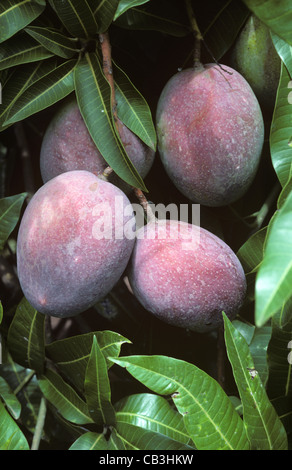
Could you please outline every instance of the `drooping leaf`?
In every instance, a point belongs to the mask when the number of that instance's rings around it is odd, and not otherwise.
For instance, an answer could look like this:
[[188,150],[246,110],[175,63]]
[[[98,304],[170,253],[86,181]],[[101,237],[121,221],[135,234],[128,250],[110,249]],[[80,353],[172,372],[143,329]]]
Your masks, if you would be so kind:
[[78,52],[76,40],[68,37],[57,31],[47,28],[34,26],[31,26],[25,29],[25,31],[50,52],[56,55],[66,59],[70,59]]
[[249,9],[263,22],[275,33],[291,45],[292,45],[292,34],[291,30],[292,14],[292,6],[290,0],[243,0]]
[[291,111],[291,103],[292,101],[289,97],[289,84],[291,80],[285,65],[282,62],[280,80],[276,98],[276,102],[270,133],[270,147],[273,166],[283,188],[291,177],[292,171],[292,148],[289,144],[292,134]]
[[249,445],[246,435],[244,425],[228,397],[216,381],[203,371],[191,364],[184,361],[164,356],[131,356],[112,360],[123,367],[127,368],[128,372],[150,389],[161,395],[171,395],[175,405],[184,418],[184,424],[189,435],[198,450],[215,450],[248,449]]
[[59,18],[62,22],[65,27],[68,31],[73,37],[82,38],[87,38],[97,33],[97,25],[93,14],[91,9],[88,4],[88,0],[69,0],[65,1],[53,0],[49,0],[52,7],[56,12]]
[[292,196],[291,192],[284,204],[276,214],[269,232],[265,249],[265,256],[257,274],[255,290],[255,319],[257,326],[261,326],[279,310],[282,308],[283,304],[289,300],[291,296],[292,270]]
[[16,362],[24,367],[32,369],[40,373],[43,373],[45,358],[45,345],[44,332],[45,316],[37,312],[28,302],[25,298],[23,298],[17,308],[9,329],[7,342],[9,350]]
[[26,63],[29,63],[42,60],[47,58],[52,57],[53,54],[37,42],[26,33],[21,33],[16,36],[10,39],[4,43],[0,44],[0,70],[2,70]]
[[0,399],[0,420],[1,424],[0,441],[0,450],[29,450],[29,446],[27,441],[24,435],[14,420],[7,411],[4,406]]
[[90,355],[94,335],[96,336],[100,348],[106,360],[108,369],[112,364],[107,358],[111,356],[115,357],[119,356],[122,344],[130,341],[118,333],[105,330],[83,334],[52,342],[46,346],[46,352],[51,360],[53,360],[61,372],[83,393],[85,376],[87,365]]
[[271,31],[271,37],[276,50],[281,59],[284,63],[291,77],[292,75],[292,46],[282,39],[277,35]]
[[88,0],[89,6],[90,6],[94,16],[98,25],[98,33],[103,33],[107,31],[114,18],[115,14],[119,1],[120,0]]
[[267,396],[266,391],[254,366],[254,363],[247,343],[243,336],[237,331],[225,314],[224,315],[225,339],[228,357],[232,367],[234,376],[240,396],[243,408],[243,417],[248,437],[253,449],[262,450],[287,450],[287,436],[284,428],[281,422]]
[[0,200],[0,249],[2,248],[17,224],[20,216],[21,209],[25,200],[27,193],[22,193],[20,194],[1,199]]
[[19,419],[21,411],[21,405],[18,399],[11,389],[9,385],[3,377],[0,377],[0,396],[4,402],[10,413],[13,417],[15,420]]
[[38,380],[39,385],[45,397],[57,410],[64,418],[73,423],[81,425],[91,423],[93,422],[89,414],[87,405],[69,384],[63,380],[61,376],[49,369],[47,369],[44,375],[41,375]]
[[148,393],[144,393],[142,394],[136,394],[124,398],[115,404],[116,414],[116,419],[118,424],[127,423],[152,431],[154,433],[162,434],[175,441],[185,444],[190,444],[190,438],[185,428],[182,415],[177,412],[173,407],[171,407],[167,400],[161,396]]
[[96,335],[93,339],[92,347],[86,370],[84,387],[86,400],[90,414],[96,423],[110,426],[115,424],[115,411],[111,402],[111,391],[106,362],[105,358],[97,342]]
[[8,39],[29,24],[34,20],[42,13],[44,9],[46,4],[45,0],[2,0],[0,6],[0,43]]
[[120,0],[115,14],[114,19],[115,20],[124,13],[131,8],[139,6],[148,2],[150,1],[148,0]]
[[106,440],[105,436],[104,434],[100,434],[93,432],[86,432],[75,441],[68,450],[76,450],[74,451],[81,450],[117,450],[113,446],[111,440]]
[[114,67],[115,93],[117,104],[117,113],[122,122],[147,145],[154,150],[156,150],[156,134],[154,124],[152,118],[150,109],[146,101],[132,83],[125,73],[116,65]]
[[8,125],[24,119],[43,110],[59,101],[71,93],[74,89],[73,72],[77,62],[73,59],[62,64],[34,83],[20,96],[11,109],[8,120],[3,125]]
[[138,187],[147,191],[142,179],[129,158],[118,135],[113,122],[112,112],[111,93],[110,87],[103,74],[98,58],[95,53],[86,53],[83,59],[80,60],[75,70],[75,88],[78,104],[85,123],[89,131],[94,142],[104,158],[110,166],[121,178],[134,187]]

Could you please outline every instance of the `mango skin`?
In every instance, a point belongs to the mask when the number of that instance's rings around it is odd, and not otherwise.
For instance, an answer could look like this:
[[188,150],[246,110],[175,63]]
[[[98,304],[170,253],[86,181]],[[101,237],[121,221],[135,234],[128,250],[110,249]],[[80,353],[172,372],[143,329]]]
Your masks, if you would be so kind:
[[169,177],[180,192],[193,202],[208,206],[223,206],[236,201],[246,193],[254,178],[259,165],[264,139],[264,124],[260,106],[250,86],[240,74],[229,67],[211,64],[197,69],[187,69],[174,75],[164,87],[158,102],[156,118],[159,154]]
[[175,230],[177,222],[168,220],[150,223],[138,230],[136,243],[127,270],[128,279],[134,295],[147,310],[166,323],[200,333],[206,333],[216,329],[223,324],[222,311],[233,321],[244,301],[246,293],[246,278],[242,267],[237,257],[228,245],[212,233],[200,227],[183,222],[179,222],[177,236]]
[[[81,114],[75,98],[70,98],[58,111],[49,124],[44,135],[41,147],[40,156],[40,169],[42,178],[44,183],[56,176],[67,171],[84,170],[91,172],[97,175],[103,172],[108,165],[94,143],[88,131]],[[155,155],[154,150],[147,146],[119,120],[120,136],[129,157],[143,179],[146,176],[152,167]],[[131,187],[115,174],[108,179],[126,193],[130,193]]]
[[[41,313],[59,317],[71,317],[86,310],[109,292],[121,276],[126,267],[134,245],[134,237],[131,238],[131,221],[134,220],[129,200],[120,189],[108,182],[103,181],[90,172],[84,171],[71,171],[55,177],[40,188],[35,194],[27,206],[20,224],[17,242],[17,265],[19,280],[24,294],[31,305]],[[128,222],[128,228],[120,239],[101,237],[98,231],[102,230],[103,208],[111,210],[113,227],[116,222],[119,227],[124,227]],[[123,218],[123,209],[130,206],[129,214]],[[115,211],[115,201],[119,201],[119,209]]]
[[275,102],[277,89],[280,77],[281,61],[277,53],[272,41],[269,30],[266,25],[259,20],[256,16],[251,15],[242,30],[235,44],[231,58],[232,65],[249,83],[257,97],[262,107],[268,110],[272,110]]

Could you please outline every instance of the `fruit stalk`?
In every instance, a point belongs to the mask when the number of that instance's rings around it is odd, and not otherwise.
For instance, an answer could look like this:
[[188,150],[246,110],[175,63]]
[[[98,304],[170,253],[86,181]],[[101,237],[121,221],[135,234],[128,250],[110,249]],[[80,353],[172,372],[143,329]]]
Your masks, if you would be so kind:
[[190,0],[185,0],[186,8],[188,16],[194,37],[194,52],[193,56],[194,68],[200,67],[201,65],[201,42],[203,39],[203,37],[198,26],[194,13],[192,6],[192,1]]

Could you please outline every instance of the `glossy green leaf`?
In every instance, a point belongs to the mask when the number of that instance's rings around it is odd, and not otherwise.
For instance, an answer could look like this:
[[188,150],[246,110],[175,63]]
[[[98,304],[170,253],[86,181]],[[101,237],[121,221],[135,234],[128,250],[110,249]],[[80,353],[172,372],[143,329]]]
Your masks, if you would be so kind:
[[[113,446],[111,440],[106,440],[104,434],[100,434],[93,432],[86,432],[75,441],[68,450],[117,450]],[[101,456],[99,459],[99,463],[101,463],[101,460],[107,458]]]
[[150,1],[148,0],[120,0],[115,15],[114,20],[115,20],[124,13],[131,8],[139,6],[148,2]]
[[289,144],[292,133],[291,113],[292,93],[289,89],[292,85],[290,77],[286,68],[282,63],[280,80],[277,95],[276,102],[270,133],[270,147],[273,166],[280,182],[282,187],[290,180],[292,173],[292,148]]
[[23,193],[1,199],[0,200],[0,249],[2,248],[17,224],[19,219],[22,207],[28,193]]
[[185,428],[182,415],[177,412],[169,403],[166,399],[158,395],[147,393],[137,394],[124,398],[115,404],[117,424],[128,423],[156,433],[164,435],[178,442],[185,444],[190,444],[190,438]]
[[255,319],[257,326],[261,326],[279,310],[282,308],[283,304],[289,300],[291,296],[292,270],[292,194],[291,192],[284,204],[277,213],[273,221],[267,240],[265,251],[265,256],[257,274],[255,290]]
[[45,345],[44,332],[45,316],[37,312],[28,302],[25,298],[23,298],[17,308],[9,329],[7,342],[9,350],[16,362],[24,367],[32,369],[42,374],[44,368],[45,354]]
[[183,416],[186,429],[190,437],[198,450],[236,450],[243,450],[249,448],[244,426],[228,397],[216,381],[203,371],[191,364],[184,361],[164,356],[131,356],[112,360],[121,366],[127,368],[128,372],[150,389],[161,395],[171,395],[174,403],[178,410]]
[[29,446],[27,441],[24,435],[14,420],[7,411],[4,406],[0,399],[0,420],[1,424],[0,441],[0,450],[29,450]]
[[62,64],[34,83],[20,96],[11,109],[8,120],[3,125],[8,125],[27,118],[28,117],[41,111],[54,104],[68,95],[74,90],[73,72],[76,64],[76,61],[72,59]]
[[156,133],[150,109],[145,99],[135,87],[125,73],[116,65],[114,67],[115,93],[117,105],[117,111],[119,119],[135,134],[147,145],[155,151],[157,142]]
[[292,45],[292,33],[291,29],[292,15],[292,6],[290,0],[243,0],[249,9],[262,21],[275,33],[287,42]]
[[281,59],[284,63],[290,75],[291,77],[292,75],[292,46],[291,46],[285,41],[275,34],[275,33],[271,32],[271,37],[276,50]]
[[78,52],[77,47],[77,41],[64,35],[57,31],[47,28],[34,26],[30,26],[24,30],[44,47],[49,51],[54,54],[63,58],[71,58]]
[[243,267],[246,274],[256,272],[258,269],[263,259],[264,253],[264,248],[267,232],[267,227],[264,227],[251,236],[241,247],[238,251],[237,255]]
[[52,7],[56,12],[59,18],[62,22],[65,27],[68,31],[73,37],[82,38],[87,38],[97,33],[97,25],[93,14],[91,9],[88,4],[88,0],[69,0],[65,1],[53,0],[49,0]]
[[52,342],[52,343],[46,346],[46,352],[51,360],[53,360],[61,372],[82,392],[84,391],[84,383],[86,370],[91,351],[94,334],[96,337],[100,348],[107,362],[107,367],[111,367],[112,363],[106,359],[110,356],[116,357],[119,356],[122,344],[129,342],[125,337],[117,333],[105,330],[83,334]]
[[45,375],[41,375],[38,380],[38,382],[42,392],[46,398],[57,410],[65,419],[73,423],[81,425],[91,423],[93,422],[89,414],[87,405],[69,384],[64,381],[61,376],[49,369],[47,369]]
[[224,313],[225,339],[228,357],[232,367],[234,378],[236,382],[243,408],[243,418],[249,440],[253,449],[260,450],[287,450],[287,436],[284,428],[281,422],[268,398],[265,388],[261,381],[258,373],[255,368],[253,360],[247,343],[244,338],[236,329]]
[[111,92],[109,84],[105,78],[97,56],[93,53],[86,53],[84,57],[79,61],[75,71],[75,89],[78,103],[82,116],[94,142],[104,158],[113,170],[124,180],[131,185],[146,190],[145,186],[142,179],[129,158],[117,133],[113,120],[111,102]]
[[109,425],[114,425],[115,421],[115,411],[111,403],[111,391],[106,362],[105,358],[98,344],[96,336],[94,336],[90,355],[88,361],[85,377],[84,388],[86,401],[88,406],[89,412],[95,422],[99,424]]
[[95,18],[98,25],[98,33],[103,33],[107,31],[112,22],[114,18],[115,14],[119,1],[120,0],[88,0],[89,6],[90,6]]
[[21,411],[21,405],[18,399],[11,389],[9,385],[3,377],[0,377],[0,396],[4,402],[10,413],[13,417],[15,419],[19,419]]
[[11,75],[9,79],[5,84],[3,88],[3,97],[2,104],[0,108],[0,129],[1,131],[5,130],[8,126],[3,124],[8,118],[10,111],[14,104],[28,87],[30,86],[49,72],[55,69],[56,65],[56,62],[53,58],[42,61],[18,66]]
[[0,6],[0,43],[8,39],[29,24],[34,20],[42,13],[44,9],[46,4],[45,0],[2,0]]
[[290,319],[286,320],[284,309],[278,312],[272,319],[272,334],[268,349],[268,355],[269,375],[267,387],[270,398],[285,397],[292,397],[292,358],[289,354],[292,348],[292,317],[291,313],[292,307],[292,303],[290,300],[289,307]]
[[145,450],[158,451],[156,450],[165,451],[193,451],[194,449],[187,445],[180,442],[175,441],[164,435],[127,423],[119,422],[117,425],[117,429],[118,435],[122,441],[124,441],[127,450]]
[[0,70],[2,70],[26,63],[29,63],[42,60],[47,58],[52,57],[52,53],[42,46],[27,34],[25,33],[20,33],[20,34],[10,39],[4,43],[0,45]]

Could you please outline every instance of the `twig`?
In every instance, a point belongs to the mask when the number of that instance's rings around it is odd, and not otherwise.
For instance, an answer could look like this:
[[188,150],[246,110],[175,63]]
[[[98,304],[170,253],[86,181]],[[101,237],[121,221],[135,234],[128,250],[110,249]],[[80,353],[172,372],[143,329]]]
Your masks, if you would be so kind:
[[142,189],[134,188],[134,193],[137,198],[138,198],[139,202],[143,209],[145,213],[147,223],[155,219],[155,216],[152,210],[146,197],[142,191],[140,190]]
[[194,13],[192,6],[192,0],[185,0],[186,8],[190,23],[193,32],[194,38],[194,55],[193,53],[194,68],[197,68],[202,66],[201,61],[201,43],[203,39],[203,37],[198,26]]
[[47,409],[46,398],[43,396],[41,399],[39,411],[37,419],[37,421],[33,438],[31,448],[31,450],[38,450],[45,422]]

